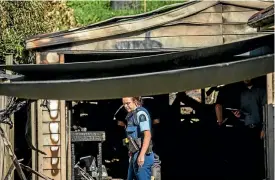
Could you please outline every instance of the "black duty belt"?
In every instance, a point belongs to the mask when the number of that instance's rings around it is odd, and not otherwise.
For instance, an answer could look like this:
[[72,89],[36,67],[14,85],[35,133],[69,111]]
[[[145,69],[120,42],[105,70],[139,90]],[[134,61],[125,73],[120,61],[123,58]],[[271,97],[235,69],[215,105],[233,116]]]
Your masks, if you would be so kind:
[[[123,143],[126,147],[127,145],[128,150],[133,153],[135,153],[139,151],[142,147],[142,142],[141,138],[134,139],[129,136],[128,138],[123,139]],[[148,154],[152,152],[152,141],[151,141],[149,146],[146,152],[146,154]]]
[[251,129],[258,128],[262,127],[261,126],[261,124],[250,124],[248,125],[245,126]]

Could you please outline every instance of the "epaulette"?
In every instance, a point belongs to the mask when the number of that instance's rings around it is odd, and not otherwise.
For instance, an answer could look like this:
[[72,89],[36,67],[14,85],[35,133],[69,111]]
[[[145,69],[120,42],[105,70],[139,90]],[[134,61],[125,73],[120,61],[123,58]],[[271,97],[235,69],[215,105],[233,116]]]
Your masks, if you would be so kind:
[[136,108],[135,113],[136,111],[136,113],[140,111],[144,111],[145,109],[145,108],[141,106],[141,107]]

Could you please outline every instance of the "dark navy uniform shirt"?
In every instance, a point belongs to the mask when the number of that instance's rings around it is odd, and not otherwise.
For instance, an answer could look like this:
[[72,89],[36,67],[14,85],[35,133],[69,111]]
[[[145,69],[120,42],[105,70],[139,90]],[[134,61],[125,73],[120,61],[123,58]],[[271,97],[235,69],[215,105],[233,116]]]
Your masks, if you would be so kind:
[[240,102],[241,106],[241,119],[244,121],[245,125],[256,124],[258,124],[262,122],[263,116],[263,107],[267,102],[266,92],[264,88],[261,88],[254,86],[250,89],[246,87],[245,87],[241,94]]
[[240,83],[234,83],[223,86],[219,90],[218,95],[216,100],[216,104],[218,104],[222,105],[223,109],[223,118],[234,118],[232,119],[236,118],[230,110],[226,110],[226,108],[229,108],[240,109],[240,97],[242,86]]

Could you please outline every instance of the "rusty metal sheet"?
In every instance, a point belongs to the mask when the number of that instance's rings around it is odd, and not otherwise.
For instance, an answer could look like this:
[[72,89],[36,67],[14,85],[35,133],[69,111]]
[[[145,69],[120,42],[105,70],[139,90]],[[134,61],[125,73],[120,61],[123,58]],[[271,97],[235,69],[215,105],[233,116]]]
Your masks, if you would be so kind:
[[29,49],[54,45],[74,42],[77,41],[82,41],[96,39],[117,35],[144,30],[163,25],[168,23],[194,14],[198,12],[208,8],[218,3],[214,1],[205,1],[203,2],[197,2],[184,7],[185,8],[180,8],[167,12],[160,14],[154,15],[150,17],[146,17],[141,19],[135,19],[128,22],[119,22],[113,25],[108,25],[104,27],[100,27],[96,28],[86,29],[77,33],[68,33],[62,36],[51,37],[47,37],[39,39],[32,41],[26,41],[26,49]]
[[[274,54],[235,61],[215,64],[204,66],[163,71],[120,76],[99,78],[70,80],[37,81],[8,83],[0,83],[0,94],[8,96],[12,96],[29,99],[40,99],[85,100],[110,99],[123,97],[126,96],[134,96],[160,94],[164,94],[172,92],[178,92],[195,89],[220,85],[240,81],[247,78],[251,78],[267,74],[274,71]],[[225,76],[225,74],[230,74],[230,76]]]

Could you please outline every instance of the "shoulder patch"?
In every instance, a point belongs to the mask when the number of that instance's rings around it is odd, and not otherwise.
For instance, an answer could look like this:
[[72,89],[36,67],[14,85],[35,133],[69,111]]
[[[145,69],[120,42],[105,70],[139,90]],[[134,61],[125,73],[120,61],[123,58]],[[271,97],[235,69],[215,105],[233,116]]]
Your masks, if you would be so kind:
[[143,122],[148,120],[147,119],[145,115],[144,114],[140,114],[142,115],[139,115],[139,122]]

